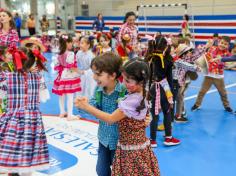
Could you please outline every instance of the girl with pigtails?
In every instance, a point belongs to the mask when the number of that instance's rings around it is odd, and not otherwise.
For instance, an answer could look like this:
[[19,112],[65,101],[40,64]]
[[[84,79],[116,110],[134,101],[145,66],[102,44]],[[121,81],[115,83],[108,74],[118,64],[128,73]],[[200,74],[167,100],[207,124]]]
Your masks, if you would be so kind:
[[[72,39],[69,35],[65,34],[62,34],[59,39],[59,47],[60,51],[58,57],[58,61],[56,64],[54,69],[58,71],[58,74],[54,82],[52,90],[52,93],[59,95],[59,103],[60,113],[59,117],[64,118],[62,117],[67,117],[67,120],[77,120],[80,118],[74,115],[73,114],[73,103],[74,93],[81,91],[80,80],[81,82],[79,75],[77,67],[76,56],[75,58],[74,52],[70,51],[72,50]],[[67,113],[65,110],[65,99],[67,96]]]
[[157,147],[156,138],[156,134],[157,124],[161,110],[163,111],[164,117],[165,137],[164,144],[168,146],[178,145],[181,142],[173,137],[172,136],[172,125],[171,127],[172,119],[172,114],[171,116],[173,105],[173,97],[171,89],[172,87],[172,68],[173,64],[171,55],[170,54],[170,48],[167,43],[166,39],[162,36],[158,36],[153,40],[149,41],[149,45],[147,54],[145,59],[148,61],[151,71],[149,82],[150,91],[149,93],[149,97],[151,101],[151,109],[152,119],[150,128],[151,146],[153,147]]

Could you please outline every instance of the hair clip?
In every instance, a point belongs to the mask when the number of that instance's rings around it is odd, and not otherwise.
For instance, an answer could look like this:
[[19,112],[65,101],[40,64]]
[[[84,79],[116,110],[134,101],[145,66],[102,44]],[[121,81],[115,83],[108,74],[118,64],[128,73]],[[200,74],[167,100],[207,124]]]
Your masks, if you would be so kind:
[[68,39],[68,36],[64,34],[61,36],[61,37],[66,40]]

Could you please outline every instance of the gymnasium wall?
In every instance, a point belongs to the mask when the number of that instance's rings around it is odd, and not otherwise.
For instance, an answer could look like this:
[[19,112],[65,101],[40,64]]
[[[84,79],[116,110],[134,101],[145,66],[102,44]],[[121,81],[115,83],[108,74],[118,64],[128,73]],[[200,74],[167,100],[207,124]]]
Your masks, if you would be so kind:
[[[231,39],[236,39],[236,14],[234,15],[200,15],[192,16],[190,21],[190,25],[191,31],[194,37],[196,42],[201,43],[206,41],[211,38],[214,33],[219,33],[219,35],[226,35],[231,37]],[[146,34],[154,35],[157,31],[161,31],[164,34],[172,34],[176,35],[180,33],[182,18],[182,16],[139,16],[137,22],[139,33],[143,35]],[[92,30],[92,24],[95,17],[83,17],[79,16],[75,18],[75,28],[76,32],[87,30]],[[104,16],[104,18],[106,25],[104,32],[108,32],[110,27],[115,30],[119,30],[120,25],[123,23],[124,16]]]

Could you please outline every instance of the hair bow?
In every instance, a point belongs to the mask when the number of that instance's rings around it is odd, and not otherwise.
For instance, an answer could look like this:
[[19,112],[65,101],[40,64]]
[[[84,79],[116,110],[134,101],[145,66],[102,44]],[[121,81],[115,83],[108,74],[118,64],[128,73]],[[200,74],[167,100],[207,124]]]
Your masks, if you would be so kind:
[[164,57],[162,53],[153,53],[152,55],[152,59],[154,56],[159,56],[161,60],[162,68],[164,68]]
[[46,62],[47,60],[40,52],[39,50],[33,50],[32,52],[35,57],[39,59],[42,63]]
[[26,60],[27,58],[26,54],[22,51],[17,49],[16,47],[12,48],[7,51],[12,54],[13,59],[17,70],[22,70],[23,66],[22,64],[22,60]]

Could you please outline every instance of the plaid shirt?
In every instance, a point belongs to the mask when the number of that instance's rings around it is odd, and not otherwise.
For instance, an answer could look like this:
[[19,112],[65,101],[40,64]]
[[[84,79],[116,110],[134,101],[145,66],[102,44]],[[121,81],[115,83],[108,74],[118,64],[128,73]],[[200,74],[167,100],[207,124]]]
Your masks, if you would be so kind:
[[127,24],[129,23],[124,23],[126,24],[123,24],[120,28],[118,36],[118,42],[121,43],[122,43],[122,36],[125,34],[129,34],[131,38],[130,43],[129,41],[129,45],[134,46],[138,44],[138,40],[137,39],[138,35],[138,31],[137,27],[132,25],[133,26],[129,25]]
[[[96,99],[94,95],[94,97],[90,99],[90,104],[105,112],[110,113],[114,112],[117,109],[118,103],[117,101],[119,97],[119,93],[122,91],[121,84],[118,82],[116,85],[116,86],[113,93],[109,95],[105,93],[103,88],[101,87],[97,87],[95,91],[101,92],[102,93],[101,104],[100,102],[101,105],[98,104]],[[115,150],[117,145],[118,139],[118,125],[117,123],[113,124],[109,124],[103,121],[99,120],[98,136],[99,142],[103,144],[105,147],[109,147],[111,151],[112,150]]]
[[217,47],[214,46],[210,48],[206,55],[209,59],[208,58],[209,70],[208,68],[209,73],[208,76],[212,76],[214,77],[218,75],[223,75],[224,71],[224,63],[220,61],[222,60],[213,61],[210,59],[214,58],[213,59],[217,57],[217,56],[226,57],[231,56],[231,53],[227,50],[221,50]]
[[7,46],[11,48],[12,47],[16,47],[19,41],[18,32],[17,34],[16,30],[12,29],[8,32],[10,33],[4,34],[3,33],[1,28],[0,30],[0,46]]
[[201,48],[199,49],[195,49],[193,52],[192,56],[185,55],[184,57],[175,61],[174,66],[175,64],[175,69],[173,69],[173,79],[178,80],[179,85],[182,86],[183,86],[186,80],[185,75],[187,71],[197,71],[197,67],[198,66],[194,65],[194,61],[200,57],[201,55],[205,53],[206,49],[205,48]]

